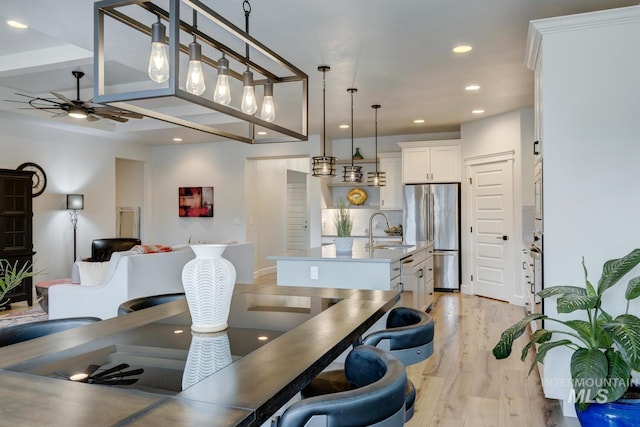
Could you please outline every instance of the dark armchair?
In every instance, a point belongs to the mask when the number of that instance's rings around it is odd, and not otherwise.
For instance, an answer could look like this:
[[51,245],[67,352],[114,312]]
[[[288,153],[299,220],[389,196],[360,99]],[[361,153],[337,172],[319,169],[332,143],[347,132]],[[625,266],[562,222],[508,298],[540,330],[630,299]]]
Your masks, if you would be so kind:
[[103,238],[101,239],[93,239],[91,247],[91,258],[85,260],[85,261],[96,262],[104,262],[109,260],[113,252],[126,251],[137,245],[141,245],[141,240],[136,238]]

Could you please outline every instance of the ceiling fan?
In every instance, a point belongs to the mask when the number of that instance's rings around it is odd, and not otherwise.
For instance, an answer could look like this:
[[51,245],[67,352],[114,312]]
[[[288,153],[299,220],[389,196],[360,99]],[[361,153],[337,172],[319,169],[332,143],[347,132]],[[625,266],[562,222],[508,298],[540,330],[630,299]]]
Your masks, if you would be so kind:
[[57,98],[48,98],[34,97],[18,93],[15,94],[32,99],[28,101],[5,100],[9,102],[27,102],[31,108],[49,112],[61,111],[52,117],[57,117],[68,116],[79,119],[84,118],[88,121],[98,121],[101,117],[123,123],[128,121],[129,118],[136,119],[142,119],[143,115],[125,110],[93,103],[92,101],[84,101],[80,100],[80,79],[84,76],[84,72],[80,71],[72,71],[73,76],[76,78],[76,100],[72,100],[56,92],[49,92]]

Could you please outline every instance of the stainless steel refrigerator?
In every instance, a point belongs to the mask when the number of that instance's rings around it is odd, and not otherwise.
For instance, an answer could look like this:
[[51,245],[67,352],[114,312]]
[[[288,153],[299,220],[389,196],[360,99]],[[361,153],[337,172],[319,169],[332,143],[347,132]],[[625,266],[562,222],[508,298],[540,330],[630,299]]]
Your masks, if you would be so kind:
[[410,242],[434,240],[434,288],[438,290],[459,290],[460,281],[460,183],[448,183],[446,184],[408,184],[404,186],[403,215],[404,238],[405,242]]

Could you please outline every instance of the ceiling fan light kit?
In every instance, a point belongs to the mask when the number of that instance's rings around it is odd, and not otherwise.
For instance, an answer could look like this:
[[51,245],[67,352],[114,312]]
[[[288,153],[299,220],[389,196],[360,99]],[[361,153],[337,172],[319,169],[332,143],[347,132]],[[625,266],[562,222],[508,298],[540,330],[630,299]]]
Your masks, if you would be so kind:
[[[308,140],[308,75],[249,34],[249,15],[252,10],[248,0],[244,0],[245,31],[198,0],[167,0],[162,3],[166,10],[151,1],[127,0],[103,0],[94,3],[94,98],[96,102],[127,110],[160,120],[221,137],[251,144],[258,143],[304,141]],[[117,73],[107,74],[110,70],[109,61],[118,58],[119,50],[113,32],[124,27],[135,30],[142,40],[150,40],[152,47],[148,67],[149,80],[145,82],[118,81]],[[191,83],[180,77],[180,63],[189,63],[188,77]],[[283,99],[274,98],[274,86],[282,87]],[[256,92],[263,93],[262,108],[258,115],[259,101]],[[207,79],[216,79],[214,85],[207,91]],[[276,121],[276,103],[278,110],[287,111]],[[180,18],[193,13],[191,24]],[[197,84],[193,84],[191,64],[194,68]],[[239,105],[232,105],[234,92]],[[246,52],[239,52],[238,45],[244,46]],[[176,105],[190,112],[184,114]],[[257,137],[264,132],[268,131],[266,137]],[[197,17],[202,21],[197,26]]]

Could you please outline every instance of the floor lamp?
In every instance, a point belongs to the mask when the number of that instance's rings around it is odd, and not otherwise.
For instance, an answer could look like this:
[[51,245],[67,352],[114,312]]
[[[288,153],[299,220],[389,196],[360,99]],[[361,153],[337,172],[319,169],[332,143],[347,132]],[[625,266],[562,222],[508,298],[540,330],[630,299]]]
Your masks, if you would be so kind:
[[76,253],[77,243],[76,236],[78,216],[78,210],[84,209],[84,194],[67,194],[66,201],[67,209],[71,211],[69,212],[70,218],[73,228],[73,261],[75,264],[76,258]]

